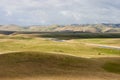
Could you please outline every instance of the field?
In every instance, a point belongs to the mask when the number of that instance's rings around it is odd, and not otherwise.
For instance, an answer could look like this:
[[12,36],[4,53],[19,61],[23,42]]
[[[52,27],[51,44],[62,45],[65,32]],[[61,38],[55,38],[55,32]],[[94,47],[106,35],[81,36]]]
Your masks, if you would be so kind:
[[[100,37],[101,34],[99,34],[99,37],[91,37],[91,34],[88,38],[88,33],[86,38],[85,35],[87,34],[83,34],[79,36],[75,36],[71,35],[65,34],[67,35],[55,34],[49,34],[48,36],[48,33],[44,35],[42,34],[24,34],[14,33],[16,34],[7,35],[1,34],[0,37],[0,80],[119,80],[120,76],[120,45],[120,41],[119,34],[113,34],[117,36],[116,38],[112,38],[116,36],[111,36],[107,34],[108,38],[103,37],[105,36]],[[108,46],[107,48],[103,46],[106,45]],[[103,47],[98,46],[102,44]],[[111,47],[109,49],[109,46],[113,46]],[[117,48],[115,47],[119,47],[119,48]],[[83,37],[80,36],[85,36]]]

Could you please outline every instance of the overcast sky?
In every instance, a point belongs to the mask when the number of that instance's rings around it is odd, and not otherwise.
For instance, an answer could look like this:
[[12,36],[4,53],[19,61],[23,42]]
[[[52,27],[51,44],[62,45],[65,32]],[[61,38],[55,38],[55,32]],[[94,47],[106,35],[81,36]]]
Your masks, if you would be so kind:
[[55,24],[77,24],[100,23],[120,23],[120,0],[0,0],[0,24],[10,24],[27,25],[34,25]]

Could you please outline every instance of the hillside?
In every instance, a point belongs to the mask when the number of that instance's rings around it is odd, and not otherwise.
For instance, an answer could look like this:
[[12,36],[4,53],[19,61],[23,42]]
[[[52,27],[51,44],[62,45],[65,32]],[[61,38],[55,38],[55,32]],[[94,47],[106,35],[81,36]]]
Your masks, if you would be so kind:
[[87,32],[95,33],[99,33],[112,32],[110,33],[115,32],[120,32],[120,27],[119,26],[117,27],[107,25],[101,24],[92,24],[94,25],[89,24],[87,25],[70,25],[62,27],[56,28],[55,31],[74,31]]
[[[58,54],[47,53],[35,52],[14,52],[12,53],[1,54],[0,57],[0,65],[1,63],[0,70],[0,80],[40,80],[38,79],[47,80],[114,80],[112,79],[117,80],[119,77],[120,79],[119,73],[117,74],[110,73],[103,69],[103,67],[106,67],[105,64],[108,64],[110,60],[107,58],[90,59],[78,57],[68,55]],[[118,62],[119,60],[119,58],[110,58],[114,61]],[[114,64],[117,64],[119,65],[119,66],[114,69],[119,68],[120,64],[114,62]],[[113,65],[112,69],[113,71],[114,67]],[[109,67],[109,65],[106,66]],[[102,60],[102,64],[101,62]],[[85,77],[86,76],[88,77]]]
[[117,80],[120,78],[120,50],[113,48],[107,48],[91,45],[88,44],[99,44],[111,46],[120,46],[119,41],[120,43],[120,38],[97,38],[77,39],[73,39],[72,36],[69,36],[71,39],[66,40],[57,38],[44,38],[39,35],[41,34],[14,34],[8,35],[0,34],[0,80],[114,80],[112,79]]
[[5,31],[30,31],[45,32],[74,32],[75,31],[80,32],[84,32],[99,33],[120,33],[120,25],[118,24],[86,24],[80,25],[76,24],[68,25],[54,25],[44,26],[36,25],[24,27],[22,26],[15,25],[11,24],[13,25],[2,25],[0,26],[0,30]]
[[19,31],[23,30],[23,28],[17,25],[11,24],[9,25],[1,25],[0,28],[1,32],[2,30],[5,31]]

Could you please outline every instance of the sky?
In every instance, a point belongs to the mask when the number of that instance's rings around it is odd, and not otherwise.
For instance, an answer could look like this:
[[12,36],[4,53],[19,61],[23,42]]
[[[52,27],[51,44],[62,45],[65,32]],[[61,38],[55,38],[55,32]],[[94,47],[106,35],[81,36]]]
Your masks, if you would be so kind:
[[0,24],[10,24],[27,25],[40,25],[57,24],[62,24],[60,25],[67,24],[88,24],[105,23],[120,23],[120,0],[0,0]]

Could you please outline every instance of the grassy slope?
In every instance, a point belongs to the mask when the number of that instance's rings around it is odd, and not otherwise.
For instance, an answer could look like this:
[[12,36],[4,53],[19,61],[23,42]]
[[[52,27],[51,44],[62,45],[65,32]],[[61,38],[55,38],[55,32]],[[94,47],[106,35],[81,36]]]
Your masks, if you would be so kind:
[[[90,70],[90,67],[94,66],[96,65],[90,65],[92,66],[88,67],[88,65],[93,64],[93,63],[88,60],[83,58],[79,58],[75,57],[62,55],[56,54],[45,53],[37,52],[16,52],[12,53],[0,55],[0,62],[1,66],[0,71],[0,77],[9,76],[13,77],[24,74],[27,75],[27,73],[30,77],[30,75],[34,75],[34,71],[36,75],[37,74],[46,74],[44,75],[50,74],[54,74],[58,75],[58,73],[61,74],[74,73],[78,74],[80,70],[84,70],[84,68],[87,72],[87,69]],[[3,74],[4,70],[7,73]],[[14,74],[9,74],[12,72]],[[2,71],[3,66],[4,68]],[[6,71],[5,69],[6,67]],[[38,72],[35,72],[36,71]]]
[[[0,55],[0,80],[6,80],[8,77],[8,80],[13,79],[17,80],[18,77],[18,79],[26,80],[23,78],[27,78],[29,79],[34,78],[33,80],[37,80],[35,78],[38,77],[40,79],[39,77],[43,77],[44,76],[49,77],[49,80],[52,77],[57,77],[61,78],[62,76],[62,79],[58,79],[59,80],[67,80],[63,78],[66,77],[67,77],[68,80],[80,80],[82,78],[86,80],[94,80],[92,79],[101,80],[112,80],[112,78],[116,79],[120,78],[120,76],[117,74],[112,74],[107,72],[102,69],[102,67],[106,61],[108,62],[109,60],[104,60],[108,58],[102,59],[90,59],[77,57],[65,55],[58,54],[46,53],[38,52],[34,52],[30,51],[32,52],[16,52],[5,54]],[[113,59],[113,61],[119,61],[120,59]],[[56,79],[52,79],[52,80],[56,80]],[[72,77],[73,79],[69,78]],[[84,76],[88,75],[87,76],[87,77]],[[101,62],[102,60],[102,64]]]
[[69,53],[79,55],[79,54],[84,52],[86,54],[95,54],[92,52],[93,53],[89,52],[89,53],[87,52],[94,49],[91,48],[85,49],[86,46],[82,46],[81,44],[77,44],[66,42],[57,42],[49,40],[39,39],[22,40],[18,40],[14,39],[10,40],[12,39],[6,41],[5,39],[2,39],[0,43],[0,50],[1,52],[14,51],[23,51],[23,50],[27,51],[32,50],[30,51],[34,50],[33,51],[50,52],[56,52],[65,53]]
[[[74,38],[73,42],[77,42],[80,43],[78,42],[84,43],[97,44],[99,44],[111,46],[116,46],[120,47],[120,38],[111,38],[107,39],[105,38],[99,39],[101,38],[96,39],[92,38],[94,39],[77,39],[75,40]],[[120,55],[120,50],[112,49],[102,48],[98,47],[94,47],[94,51],[95,50],[102,54],[108,54],[106,55],[112,54],[116,54]]]
[[120,74],[120,63],[114,63],[108,62],[104,64],[103,68],[107,71]]
[[101,38],[103,39],[97,38],[98,39],[92,38],[94,39],[77,39],[76,41],[89,43],[93,43],[100,44],[109,45],[116,46],[120,46],[120,38],[111,38],[105,39],[107,38]]
[[[84,78],[88,78],[88,80],[92,80],[94,79],[97,80],[112,80],[113,78],[117,80],[120,76],[118,75],[120,71],[120,66],[119,64],[120,58],[112,58],[108,59],[108,58],[103,59],[97,58],[89,59],[77,57],[70,56],[66,55],[54,54],[50,54],[51,53],[59,53],[70,54],[74,55],[79,56],[83,55],[88,56],[90,55],[99,56],[98,53],[100,52],[105,54],[103,56],[111,54],[117,55],[115,54],[120,54],[119,51],[115,50],[104,49],[95,47],[88,46],[83,43],[84,41],[84,39],[80,40],[71,40],[63,42],[59,42],[53,41],[47,39],[39,38],[32,38],[28,36],[10,36],[9,39],[7,35],[7,37],[3,38],[0,39],[0,51],[1,53],[13,51],[23,51],[21,52],[13,52],[6,54],[1,54],[0,57],[0,80],[5,79],[3,78],[8,78],[8,80],[15,78],[23,78],[21,79],[32,76],[31,77],[31,80],[32,80],[36,79],[32,77],[49,76],[54,76],[55,78],[54,80],[56,80],[56,76],[57,76],[58,80],[64,80],[68,79],[74,80],[76,79],[80,80],[83,76],[83,80],[87,80],[87,79]],[[87,39],[86,38],[85,42],[95,42],[94,39],[89,40]],[[113,64],[117,64],[117,67],[115,66],[113,66]],[[110,72],[116,73],[118,74],[107,73]],[[69,79],[67,75],[71,75]],[[62,79],[58,79],[61,77],[58,76],[62,76],[62,78]],[[28,52],[22,52],[24,51],[30,51]],[[65,79],[63,79],[63,78],[64,77],[67,77]],[[39,52],[34,52],[34,51],[38,51]],[[89,75],[86,77],[84,76]],[[49,54],[48,53],[45,52],[49,52]],[[98,42],[100,41],[95,41]],[[105,43],[108,41],[104,42]],[[112,62],[112,66],[111,64]]]
[[[8,39],[8,36],[6,40],[6,38],[1,38],[0,41],[0,52],[18,51],[29,51],[29,50],[33,51],[48,52],[62,53],[66,53],[75,55],[79,56],[84,55],[98,55],[99,53],[103,53],[104,55],[107,54],[108,56],[109,52],[111,54],[118,54],[119,56],[119,50],[106,49],[95,47],[89,46],[84,44],[83,42],[95,42],[95,41],[95,39],[84,39],[71,41],[59,42],[54,41],[46,39],[40,38],[33,38],[26,36],[23,37],[19,36],[10,36]],[[116,44],[117,44],[119,40],[117,41],[116,39],[116,43],[113,40],[114,44]],[[96,42],[100,42],[98,41],[96,41]],[[102,39],[101,40],[102,42]]]

